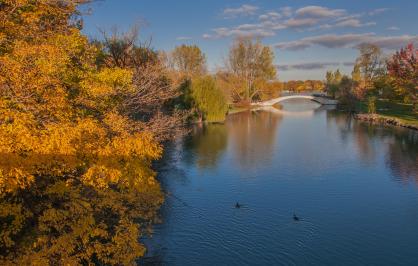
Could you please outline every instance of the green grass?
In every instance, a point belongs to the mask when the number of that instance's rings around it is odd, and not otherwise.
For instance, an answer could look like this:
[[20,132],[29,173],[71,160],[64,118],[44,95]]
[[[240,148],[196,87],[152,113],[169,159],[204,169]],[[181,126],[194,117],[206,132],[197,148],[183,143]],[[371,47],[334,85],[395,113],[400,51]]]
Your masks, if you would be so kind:
[[[418,115],[415,111],[414,113],[412,104],[408,104],[392,102],[388,100],[380,99],[376,102],[377,114],[382,115],[380,116],[391,118],[395,118],[406,124],[415,125],[413,126],[418,126]],[[363,113],[367,113],[367,102],[362,102],[357,106],[359,111]]]

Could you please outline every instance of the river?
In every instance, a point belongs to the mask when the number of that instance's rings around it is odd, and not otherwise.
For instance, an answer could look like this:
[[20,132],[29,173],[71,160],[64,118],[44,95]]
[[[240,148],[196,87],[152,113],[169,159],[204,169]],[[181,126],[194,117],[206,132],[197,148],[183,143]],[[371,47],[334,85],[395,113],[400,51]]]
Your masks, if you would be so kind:
[[[261,110],[230,115],[225,124],[209,124],[195,127],[191,135],[174,143],[169,147],[161,164],[159,177],[167,194],[166,202],[161,211],[161,224],[155,225],[153,238],[146,240],[154,264],[173,265],[418,265],[418,133],[407,129],[373,126],[351,119],[347,114],[322,107],[315,103],[303,100],[285,102],[279,109]],[[241,204],[242,208],[235,208],[236,201]],[[293,221],[294,213],[301,221]]]

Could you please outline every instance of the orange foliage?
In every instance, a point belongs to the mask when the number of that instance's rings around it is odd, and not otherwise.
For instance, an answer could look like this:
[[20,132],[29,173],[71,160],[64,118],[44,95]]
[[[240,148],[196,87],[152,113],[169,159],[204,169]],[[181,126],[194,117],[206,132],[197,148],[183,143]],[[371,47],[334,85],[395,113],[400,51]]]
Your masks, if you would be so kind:
[[0,264],[38,265],[129,264],[145,253],[145,248],[138,240],[156,218],[156,213],[164,198],[150,164],[161,156],[162,149],[149,132],[137,131],[138,123],[123,114],[122,95],[132,89],[132,71],[119,68],[98,68],[94,62],[99,51],[81,34],[75,19],[77,4],[87,1],[57,1],[5,0],[0,9],[0,205]]

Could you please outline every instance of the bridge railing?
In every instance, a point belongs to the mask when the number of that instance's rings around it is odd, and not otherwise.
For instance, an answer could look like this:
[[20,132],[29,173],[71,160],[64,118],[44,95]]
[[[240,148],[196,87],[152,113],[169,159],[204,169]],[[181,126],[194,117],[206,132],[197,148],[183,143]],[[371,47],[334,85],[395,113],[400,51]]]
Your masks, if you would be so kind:
[[298,92],[287,91],[283,91],[280,95],[279,97],[292,96],[305,96],[322,97],[327,97],[326,93],[321,91],[304,92],[296,93]]
[[281,101],[286,100],[290,98],[307,98],[317,102],[324,105],[334,105],[338,103],[336,100],[322,92],[306,92],[300,93],[288,92],[284,92],[279,97],[263,101],[260,101],[252,103],[252,105],[265,105],[263,106],[273,105]]

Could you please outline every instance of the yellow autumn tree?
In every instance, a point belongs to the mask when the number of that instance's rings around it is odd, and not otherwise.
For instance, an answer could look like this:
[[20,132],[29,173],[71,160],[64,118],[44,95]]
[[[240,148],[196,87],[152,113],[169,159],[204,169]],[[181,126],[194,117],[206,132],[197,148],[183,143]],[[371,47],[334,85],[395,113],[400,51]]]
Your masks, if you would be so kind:
[[0,4],[0,265],[128,265],[145,253],[145,247],[139,241],[140,237],[150,231],[150,225],[157,220],[156,212],[164,199],[150,163],[160,157],[163,150],[151,133],[138,130],[138,122],[124,115],[121,96],[132,90],[132,70],[115,67],[98,67],[95,63],[100,51],[81,34],[77,6],[87,1],[83,0],[53,1],[45,0],[3,0]]

